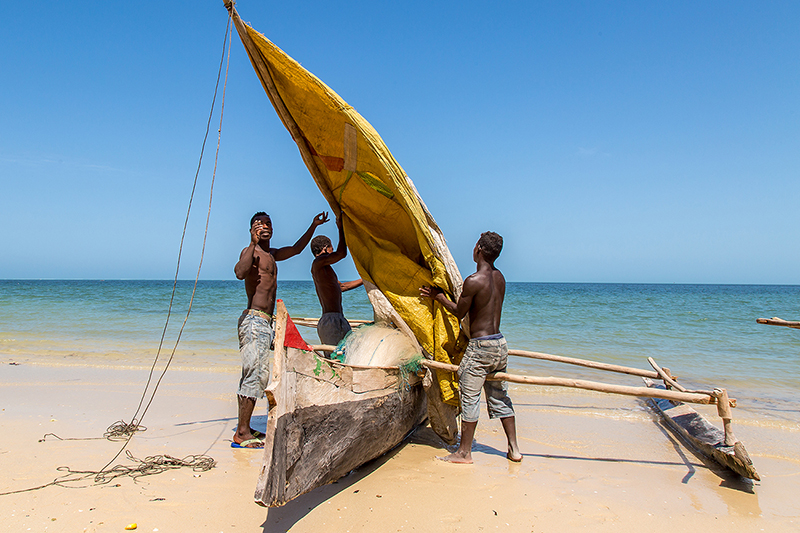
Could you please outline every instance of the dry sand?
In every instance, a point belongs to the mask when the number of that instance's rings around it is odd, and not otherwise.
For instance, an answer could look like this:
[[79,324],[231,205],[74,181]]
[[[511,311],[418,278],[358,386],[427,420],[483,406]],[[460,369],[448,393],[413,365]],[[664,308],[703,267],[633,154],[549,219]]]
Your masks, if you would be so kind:
[[[127,524],[138,523],[137,531],[182,532],[385,532],[402,531],[443,532],[507,531],[512,532],[587,531],[800,531],[800,434],[796,422],[763,421],[742,407],[736,410],[738,436],[746,445],[764,481],[749,483],[706,462],[677,441],[637,399],[531,387],[512,387],[524,460],[519,466],[506,460],[504,438],[499,422],[480,419],[472,466],[453,465],[434,460],[446,452],[428,428],[421,428],[408,442],[337,482],[313,491],[280,508],[265,509],[252,502],[262,451],[230,449],[235,419],[236,368],[192,369],[175,367],[169,370],[142,424],[149,429],[133,438],[128,449],[137,459],[164,454],[179,458],[205,453],[216,459],[216,467],[203,473],[184,468],[134,480],[123,476],[106,484],[75,488],[55,486],[0,497],[1,530],[42,532],[123,531]],[[0,362],[0,472],[0,493],[45,485],[62,474],[57,467],[91,471],[102,469],[122,445],[100,438],[108,426],[120,419],[129,422],[141,396],[149,368],[103,366],[85,361],[60,359],[43,363],[40,358],[6,357]],[[266,401],[258,403],[254,425],[262,429],[266,422]],[[46,434],[94,440],[40,440]],[[114,464],[133,465],[123,454]]]

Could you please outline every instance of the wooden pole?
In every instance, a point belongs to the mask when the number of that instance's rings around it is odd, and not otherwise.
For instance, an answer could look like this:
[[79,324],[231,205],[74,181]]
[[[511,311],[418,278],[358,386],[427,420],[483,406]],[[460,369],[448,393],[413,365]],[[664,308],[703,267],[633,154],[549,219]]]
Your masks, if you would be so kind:
[[526,351],[522,350],[510,349],[508,353],[515,356],[571,364],[596,369],[621,373],[654,379],[661,379],[657,372],[629,367],[586,360],[537,352]]
[[682,392],[688,392],[712,396],[715,394],[711,391],[699,390],[688,390],[673,379],[668,369],[664,368],[663,369],[656,363],[652,357],[648,357],[648,361],[653,367],[665,383],[665,385],[671,386],[676,389]]
[[[701,404],[716,404],[718,400],[714,393],[708,393],[692,391],[677,391],[644,387],[623,386],[590,381],[567,378],[527,376],[496,372],[488,375],[486,379],[490,381],[503,381],[524,384],[547,386],[560,386],[590,390],[598,392],[643,397],[657,398]],[[458,372],[458,366],[425,359],[419,363],[428,368],[452,372]],[[324,351],[332,352],[336,346],[328,345],[311,345],[312,350],[319,352]],[[736,400],[725,397],[730,407],[736,407]],[[657,372],[652,372],[654,378],[659,379]]]
[[774,317],[770,319],[761,318],[757,319],[757,323],[762,324],[772,325],[779,326],[783,326],[791,328],[800,329],[800,321],[789,321],[781,319],[777,317]]
[[715,389],[713,393],[717,400],[718,415],[723,419],[723,427],[725,436],[724,443],[727,446],[733,446],[737,441],[732,429],[732,413],[728,399],[728,394],[726,389]]
[[[565,378],[525,376],[496,372],[488,375],[486,379],[492,381],[504,381],[516,383],[546,386],[561,386],[606,393],[643,397],[660,398],[690,403],[705,404],[713,404],[717,402],[717,398],[709,395],[643,387],[623,386],[590,381]],[[448,371],[457,372],[458,366],[429,360],[422,360],[420,364],[429,368],[433,368]],[[735,399],[729,399],[729,405],[735,407]]]
[[[293,323],[297,325],[315,328],[317,327],[320,318],[292,318]],[[374,320],[349,320],[348,318],[348,323],[353,327],[374,322]]]

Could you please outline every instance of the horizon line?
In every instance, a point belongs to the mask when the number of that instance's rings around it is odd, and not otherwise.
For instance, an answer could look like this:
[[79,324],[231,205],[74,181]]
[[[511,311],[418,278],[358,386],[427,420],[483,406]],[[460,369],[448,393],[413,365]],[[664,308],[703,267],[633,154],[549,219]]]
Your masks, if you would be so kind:
[[[588,285],[678,285],[707,286],[775,286],[798,287],[800,283],[766,283],[740,282],[736,283],[728,282],[680,282],[676,281],[668,282],[661,281],[657,282],[645,282],[639,281],[635,282],[623,281],[529,281],[507,280],[508,283],[550,284],[555,285],[559,284]],[[166,278],[0,278],[0,282],[61,281],[65,282],[70,281],[108,282],[131,281],[143,282],[147,281],[158,282],[175,282],[174,278],[170,279]],[[198,282],[241,282],[244,280],[230,279],[199,279]],[[313,283],[312,279],[279,279],[278,282],[304,282]],[[194,278],[179,278],[177,282],[194,282]]]

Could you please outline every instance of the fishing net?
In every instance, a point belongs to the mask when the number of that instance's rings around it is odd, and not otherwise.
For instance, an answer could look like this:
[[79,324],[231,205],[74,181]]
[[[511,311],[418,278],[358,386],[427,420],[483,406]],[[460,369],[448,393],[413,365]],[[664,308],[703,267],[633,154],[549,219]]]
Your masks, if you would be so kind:
[[414,361],[418,361],[420,357],[419,350],[411,340],[399,330],[375,324],[366,324],[353,329],[339,344],[332,356],[348,364],[362,366],[393,367],[403,366]]

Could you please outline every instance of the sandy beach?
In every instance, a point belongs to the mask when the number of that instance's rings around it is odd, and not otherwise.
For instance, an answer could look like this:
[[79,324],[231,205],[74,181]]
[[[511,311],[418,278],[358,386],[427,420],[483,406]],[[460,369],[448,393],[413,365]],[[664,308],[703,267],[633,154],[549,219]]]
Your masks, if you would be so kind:
[[[127,449],[137,459],[164,454],[177,458],[205,454],[216,460],[216,467],[199,473],[186,467],[136,479],[124,475],[102,485],[87,481],[0,496],[0,506],[6,531],[120,531],[135,522],[140,532],[209,531],[371,532],[376,531],[673,531],[797,531],[800,527],[800,458],[797,423],[754,418],[743,405],[735,411],[737,436],[746,444],[763,481],[748,482],[695,455],[662,426],[639,399],[536,387],[512,387],[524,460],[519,466],[504,459],[505,442],[499,422],[480,419],[472,466],[458,466],[434,460],[446,452],[430,429],[422,427],[400,447],[335,483],[306,494],[280,508],[267,509],[252,503],[262,452],[229,448],[235,422],[234,386],[238,375],[235,367],[195,368],[175,365],[168,371],[142,424],[148,429],[134,437]],[[42,486],[62,475],[61,466],[77,471],[97,471],[113,458],[122,444],[101,438],[107,427],[119,420],[129,421],[139,402],[149,366],[102,364],[93,359],[4,356],[0,368],[0,418],[4,430],[0,439],[1,493]],[[254,426],[266,424],[266,401],[258,402]],[[123,453],[113,464],[134,465]]]

